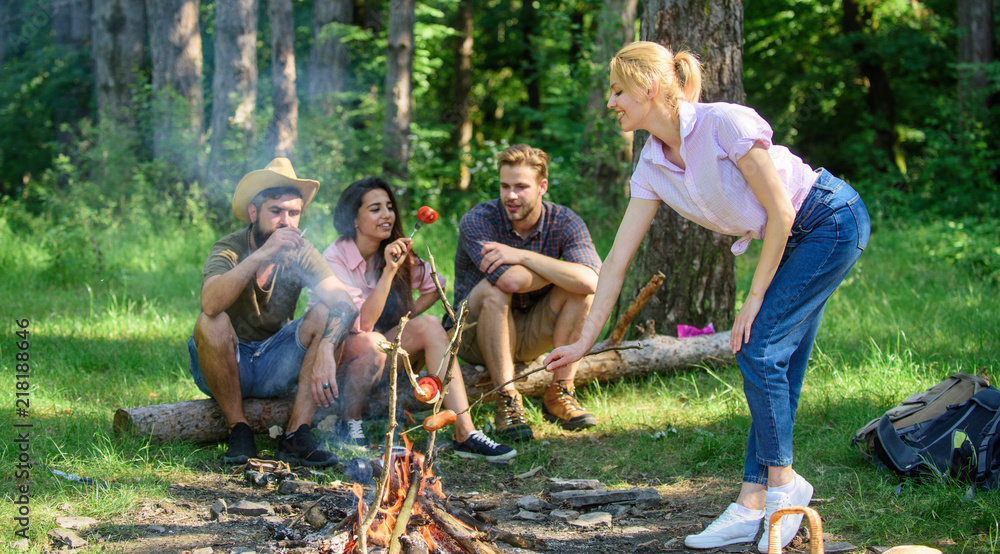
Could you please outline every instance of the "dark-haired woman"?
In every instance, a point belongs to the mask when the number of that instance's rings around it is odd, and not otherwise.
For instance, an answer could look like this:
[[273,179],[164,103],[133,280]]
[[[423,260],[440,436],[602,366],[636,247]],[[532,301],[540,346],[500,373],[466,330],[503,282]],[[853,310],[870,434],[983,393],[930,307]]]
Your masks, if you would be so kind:
[[[450,341],[439,319],[432,315],[420,315],[436,302],[439,296],[432,279],[429,264],[410,252],[411,240],[404,236],[394,195],[386,180],[372,177],[359,180],[346,188],[339,199],[334,215],[334,226],[341,236],[323,252],[336,275],[348,288],[360,312],[354,331],[395,337],[400,318],[409,312],[411,317],[402,334],[401,347],[412,355],[423,354],[429,371],[438,372]],[[340,426],[341,437],[353,441],[365,439],[361,429],[361,412],[371,386],[381,378],[384,365],[354,372],[349,366],[354,363],[372,363],[367,359],[342,360],[346,375],[365,374],[372,376],[359,383],[346,384]],[[501,461],[514,457],[517,451],[496,442],[475,428],[469,413],[460,413],[454,425],[454,450],[461,457]],[[468,408],[467,396],[457,359],[449,367],[452,377],[444,402],[445,407],[459,413]],[[413,289],[420,293],[413,301]]]

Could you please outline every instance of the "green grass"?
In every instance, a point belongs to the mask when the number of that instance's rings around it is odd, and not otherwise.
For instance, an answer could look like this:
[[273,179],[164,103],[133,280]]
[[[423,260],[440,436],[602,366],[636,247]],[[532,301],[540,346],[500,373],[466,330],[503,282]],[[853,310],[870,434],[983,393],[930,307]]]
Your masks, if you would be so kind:
[[[60,254],[43,232],[16,232],[0,217],[0,270],[5,275],[0,294],[5,316],[0,339],[0,365],[7,378],[0,394],[7,406],[15,406],[16,320],[29,319],[32,458],[55,469],[112,483],[109,489],[94,490],[66,481],[37,466],[31,468],[31,533],[36,550],[66,501],[76,507],[75,513],[103,520],[125,514],[141,500],[167,497],[169,484],[207,472],[221,472],[221,445],[157,444],[112,435],[111,424],[115,408],[202,398],[188,376],[186,343],[197,311],[201,264],[215,236],[203,228],[151,229],[137,234],[112,225],[74,242],[84,250]],[[977,491],[970,501],[965,486],[907,483],[897,491],[898,480],[863,461],[848,443],[856,429],[915,391],[926,388],[952,372],[985,370],[996,381],[1000,376],[1000,332],[997,282],[937,253],[940,226],[876,227],[870,246],[853,273],[830,300],[804,390],[796,428],[796,468],[815,485],[825,529],[859,546],[933,542],[947,538],[956,545],[939,547],[950,553],[1000,551],[1000,491]],[[690,369],[580,389],[581,401],[600,417],[601,426],[569,435],[542,420],[538,400],[529,401],[529,417],[539,440],[518,447],[520,454],[509,469],[478,467],[472,470],[507,475],[545,465],[544,476],[597,478],[613,486],[657,486],[665,494],[685,484],[711,482],[694,493],[708,497],[721,510],[737,492],[749,421],[739,371],[733,365]],[[452,282],[455,222],[441,222],[417,233],[418,253],[431,244],[439,271]],[[0,442],[0,483],[8,500],[16,496],[17,447],[10,440]],[[335,237],[331,225],[309,222],[312,239],[322,247]],[[747,289],[753,254],[738,259],[741,291]],[[11,499],[0,505],[1,528],[10,529],[16,508]],[[0,425],[13,436],[14,410],[0,410]],[[479,406],[473,414],[479,426],[491,420],[490,406]],[[446,458],[443,462],[445,479],[467,464]],[[0,550],[14,538],[8,531],[1,539]],[[63,231],[62,236],[78,236],[82,231]]]

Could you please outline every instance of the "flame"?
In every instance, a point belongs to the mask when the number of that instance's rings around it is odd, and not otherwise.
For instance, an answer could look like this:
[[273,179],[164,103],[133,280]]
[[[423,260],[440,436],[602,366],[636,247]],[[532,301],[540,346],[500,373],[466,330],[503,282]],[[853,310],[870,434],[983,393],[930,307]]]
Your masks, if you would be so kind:
[[[387,548],[391,540],[392,532],[410,488],[411,471],[414,463],[420,470],[416,472],[420,480],[418,494],[423,494],[425,490],[429,490],[440,499],[445,498],[440,481],[434,477],[432,469],[425,466],[425,456],[412,450],[412,442],[403,434],[404,451],[384,457],[384,465],[390,472],[386,487],[377,509],[377,515],[366,535],[372,544]],[[358,522],[354,529],[358,530],[364,519],[365,506],[363,500],[364,487],[355,482],[352,486],[352,491],[358,499]],[[433,538],[434,532],[442,532],[431,525],[420,527],[420,533],[432,552],[439,543]],[[352,552],[356,544],[356,539],[351,539],[344,552]],[[418,504],[412,507],[412,515],[422,514]]]

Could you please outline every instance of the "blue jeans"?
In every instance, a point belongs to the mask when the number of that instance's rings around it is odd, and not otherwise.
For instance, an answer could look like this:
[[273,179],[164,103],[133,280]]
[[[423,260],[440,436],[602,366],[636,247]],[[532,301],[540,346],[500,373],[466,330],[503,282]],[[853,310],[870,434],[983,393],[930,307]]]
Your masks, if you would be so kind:
[[767,484],[767,468],[792,465],[793,460],[792,439],[794,421],[806,369],[827,300],[849,272],[868,243],[870,232],[869,214],[858,193],[847,183],[835,177],[824,169],[797,214],[779,267],[766,293],[760,310],[753,323],[749,340],[735,357],[743,375],[744,390],[752,418],[745,461],[743,482]]
[[[299,341],[298,332],[302,322],[302,317],[287,324],[268,339],[246,343],[239,341],[236,353],[242,398],[268,398],[288,396],[296,389],[303,359],[307,349]],[[213,396],[203,375],[199,364],[195,342],[193,336],[187,341],[190,355],[189,369],[197,387],[208,396]]]

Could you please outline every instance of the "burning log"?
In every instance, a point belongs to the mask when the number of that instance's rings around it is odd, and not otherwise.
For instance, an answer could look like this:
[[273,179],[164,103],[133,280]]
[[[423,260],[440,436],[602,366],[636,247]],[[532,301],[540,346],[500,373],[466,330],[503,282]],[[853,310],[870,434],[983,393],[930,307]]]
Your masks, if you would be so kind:
[[483,541],[479,533],[452,516],[429,499],[425,497],[419,497],[418,502],[423,510],[450,536],[456,540],[467,551],[474,554],[501,554],[498,550],[488,543]]

